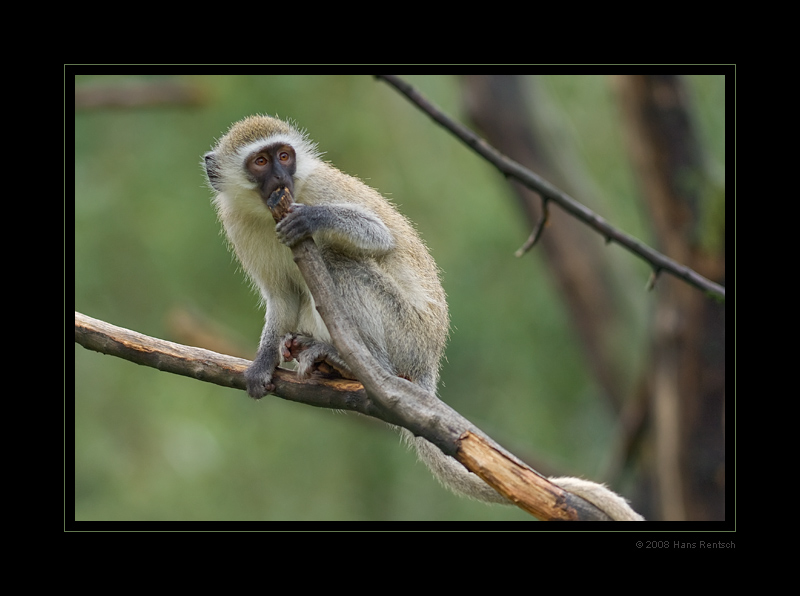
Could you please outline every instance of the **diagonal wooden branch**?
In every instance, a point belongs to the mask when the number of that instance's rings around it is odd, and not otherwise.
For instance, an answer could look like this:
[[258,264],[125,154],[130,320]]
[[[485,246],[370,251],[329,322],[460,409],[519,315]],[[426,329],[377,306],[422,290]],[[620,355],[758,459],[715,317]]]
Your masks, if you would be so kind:
[[709,280],[688,267],[673,260],[612,226],[605,220],[568,195],[517,162],[503,155],[468,128],[449,117],[408,83],[394,75],[375,75],[394,87],[438,123],[493,165],[505,175],[516,179],[541,195],[544,199],[551,200],[573,216],[604,236],[607,242],[615,242],[649,263],[655,272],[665,271],[693,286],[724,300],[725,296],[725,287]]
[[[300,383],[292,372],[278,369],[274,377],[275,395],[316,406],[356,411],[405,428],[415,435],[424,437],[447,454],[455,458],[516,505],[542,520],[610,520],[609,516],[592,504],[552,483],[495,443],[466,419],[435,396],[420,387],[385,370],[360,341],[357,329],[340,304],[328,271],[313,239],[307,238],[292,248],[294,259],[314,298],[318,310],[340,355],[363,384],[344,380],[328,381],[316,379]],[[89,349],[117,356],[143,365],[213,383],[243,389],[245,385],[243,374],[250,363],[245,360],[153,338],[91,318],[75,312],[75,341]],[[282,188],[266,202],[277,222],[289,210],[292,200],[288,190]]]
[[[553,484],[495,443],[467,420],[435,396],[419,386],[386,371],[364,345],[355,325],[340,302],[328,270],[313,239],[309,237],[291,247],[294,259],[314,299],[316,307],[328,330],[336,349],[354,374],[362,383],[380,419],[407,429],[417,436],[423,437],[460,462],[517,505],[542,519],[609,519],[606,515],[593,505]],[[280,221],[290,209],[293,200],[287,188],[275,190],[266,202],[276,222]],[[526,478],[528,491],[519,491],[518,479],[521,475]],[[495,474],[495,468],[506,473]]]
[[[543,520],[610,520],[608,516],[593,505],[553,484],[498,446],[438,399],[423,392],[421,396],[406,390],[417,386],[389,375],[386,382],[398,379],[400,387],[386,393],[378,391],[381,403],[377,404],[360,383],[351,380],[314,378],[300,381],[293,371],[278,369],[273,377],[276,387],[274,395],[284,399],[313,406],[357,412],[394,424],[417,428],[418,432],[437,445],[443,445],[471,470],[477,473],[512,502],[532,515]],[[155,338],[90,317],[75,311],[75,341],[87,349],[121,358],[141,365],[227,387],[245,389],[244,372],[251,361]],[[392,401],[397,402],[399,414],[392,411]],[[418,396],[426,403],[418,404],[414,401]]]

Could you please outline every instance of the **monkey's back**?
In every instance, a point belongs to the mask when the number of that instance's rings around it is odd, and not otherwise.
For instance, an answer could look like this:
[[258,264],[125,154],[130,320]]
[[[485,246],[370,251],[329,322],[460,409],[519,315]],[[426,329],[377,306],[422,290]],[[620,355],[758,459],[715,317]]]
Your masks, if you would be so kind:
[[[449,319],[445,294],[441,284],[438,267],[412,224],[382,195],[358,179],[342,172],[329,164],[320,162],[310,177],[297,185],[299,202],[320,205],[341,203],[338,193],[344,191],[348,205],[356,205],[377,216],[391,232],[394,243],[393,250],[366,258],[362,254],[355,259],[321,235],[317,241],[339,291],[347,303],[354,304],[362,319],[358,322],[365,340],[385,345],[387,359],[397,373],[434,391],[438,380],[439,365],[449,331]],[[336,189],[337,194],[331,193],[329,189]]]

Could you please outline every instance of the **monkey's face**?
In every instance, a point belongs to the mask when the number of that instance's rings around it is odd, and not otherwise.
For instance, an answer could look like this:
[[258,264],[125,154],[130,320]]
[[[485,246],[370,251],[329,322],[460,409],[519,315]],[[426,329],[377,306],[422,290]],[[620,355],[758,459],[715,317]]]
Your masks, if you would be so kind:
[[296,155],[292,146],[284,143],[275,143],[261,148],[252,152],[246,157],[244,165],[248,177],[256,184],[262,199],[265,203],[275,189],[286,187],[294,194],[294,176],[296,169]]
[[243,212],[271,216],[262,204],[277,188],[286,187],[297,202],[302,202],[302,185],[321,162],[315,144],[303,133],[285,122],[265,116],[252,116],[234,124],[210,152],[205,154],[203,164],[209,184],[216,193],[214,201],[220,213]]

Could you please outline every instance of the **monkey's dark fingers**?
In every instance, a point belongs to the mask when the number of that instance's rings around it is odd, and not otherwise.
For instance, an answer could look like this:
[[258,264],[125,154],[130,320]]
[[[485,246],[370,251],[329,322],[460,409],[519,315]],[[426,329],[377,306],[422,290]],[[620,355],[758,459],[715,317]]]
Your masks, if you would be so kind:
[[249,396],[254,399],[259,399],[275,390],[275,385],[272,381],[272,375],[274,370],[274,366],[267,366],[257,357],[253,363],[245,372],[245,379],[246,389]]
[[306,213],[308,207],[298,204],[294,204],[286,215],[276,226],[276,233],[279,241],[288,246],[292,247],[304,239],[312,236],[312,222]]
[[288,333],[283,339],[280,346],[282,358],[285,362],[289,362],[297,358],[297,357],[302,350],[302,346],[298,339],[297,335],[293,333]]
[[263,379],[254,379],[252,380],[247,380],[246,387],[247,392],[250,397],[257,400],[274,391],[276,385]]

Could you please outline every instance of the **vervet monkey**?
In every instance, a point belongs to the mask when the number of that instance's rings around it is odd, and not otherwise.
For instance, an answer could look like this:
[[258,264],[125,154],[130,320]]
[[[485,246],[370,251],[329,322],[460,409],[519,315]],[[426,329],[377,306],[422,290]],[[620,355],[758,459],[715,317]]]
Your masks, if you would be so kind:
[[[314,142],[292,125],[279,119],[258,115],[236,122],[204,158],[208,181],[216,195],[213,201],[232,248],[255,286],[259,289],[266,307],[265,321],[256,358],[245,374],[248,395],[257,399],[274,390],[273,374],[280,361],[297,359],[297,375],[306,377],[323,361],[348,377],[348,368],[337,352],[289,249],[304,238],[313,237],[350,318],[357,324],[362,341],[386,370],[436,393],[440,364],[449,330],[448,310],[437,266],[411,223],[375,190],[322,160]],[[420,457],[446,487],[487,502],[509,503],[502,496],[431,443],[402,429],[406,438],[415,445]],[[265,204],[273,190],[287,186],[295,202],[287,216],[276,225]],[[618,498],[598,484],[588,483]]]

